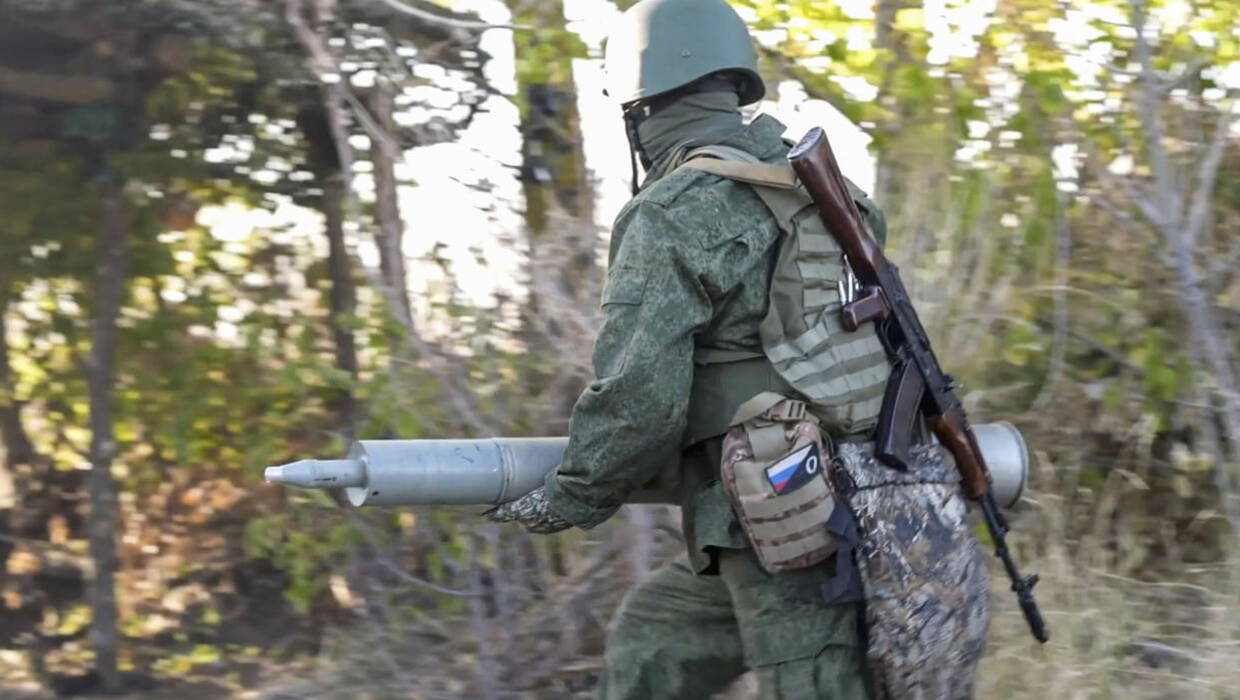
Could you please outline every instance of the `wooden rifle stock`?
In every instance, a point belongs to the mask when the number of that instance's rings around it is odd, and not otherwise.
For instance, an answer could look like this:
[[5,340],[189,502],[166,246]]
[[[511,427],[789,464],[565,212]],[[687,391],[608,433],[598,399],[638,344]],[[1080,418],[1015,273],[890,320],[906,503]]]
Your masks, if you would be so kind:
[[847,256],[855,274],[869,285],[889,263],[877,244],[866,231],[864,223],[837,163],[825,134],[821,128],[814,128],[790,152],[788,156],[799,178],[813,198],[827,227],[837,240]]
[[973,432],[969,427],[962,408],[958,404],[953,410],[931,419],[931,427],[938,439],[952,454],[961,477],[962,488],[967,497],[973,500],[978,500],[990,490],[990,483],[988,470],[981,458],[981,452]]
[[814,202],[825,225],[838,242],[857,277],[868,291],[862,298],[842,308],[841,322],[850,332],[873,320],[895,366],[880,418],[874,456],[895,468],[906,467],[913,422],[925,415],[942,445],[953,455],[965,496],[978,503],[995,547],[996,555],[1002,560],[1034,637],[1043,643],[1050,637],[1032,594],[1037,576],[1021,577],[1006,545],[1007,525],[993,498],[988,468],[959,398],[954,394],[954,381],[941,370],[929,341],[896,269],[869,235],[822,128],[814,128],[790,151],[788,159]]

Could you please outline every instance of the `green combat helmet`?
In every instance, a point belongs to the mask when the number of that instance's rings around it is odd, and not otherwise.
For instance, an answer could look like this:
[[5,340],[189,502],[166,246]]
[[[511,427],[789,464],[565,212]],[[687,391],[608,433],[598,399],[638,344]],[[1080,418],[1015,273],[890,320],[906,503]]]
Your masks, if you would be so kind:
[[649,98],[684,86],[713,73],[732,72],[743,77],[739,104],[745,105],[761,100],[766,91],[757,70],[757,60],[753,44],[744,22],[724,0],[642,0],[625,12],[607,44],[605,59],[608,94],[623,104]]

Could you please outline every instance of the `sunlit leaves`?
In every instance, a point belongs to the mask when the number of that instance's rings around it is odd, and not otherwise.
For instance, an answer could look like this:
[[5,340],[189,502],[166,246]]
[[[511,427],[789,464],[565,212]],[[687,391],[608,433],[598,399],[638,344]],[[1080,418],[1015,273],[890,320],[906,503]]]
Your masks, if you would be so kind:
[[[812,97],[825,98],[870,132],[879,166],[877,197],[891,221],[893,255],[904,262],[945,363],[985,389],[976,394],[996,412],[1039,426],[1047,415],[1022,416],[1035,399],[1050,400],[1055,415],[1080,415],[1080,431],[1126,437],[1138,420],[1152,432],[1194,444],[1211,418],[1209,407],[1187,412],[1211,380],[1193,371],[1193,349],[1185,346],[1185,319],[1166,266],[1167,250],[1144,224],[1130,187],[1143,186],[1153,177],[1140,103],[1133,3],[1122,0],[876,3],[876,19],[848,16],[838,3],[750,1],[740,2],[765,47],[779,55],[764,62],[769,79],[799,79]],[[1158,106],[1166,146],[1191,181],[1192,161],[1222,110],[1234,108],[1239,84],[1240,3],[1150,1],[1148,28],[1155,79],[1166,86],[1168,99]],[[1240,307],[1234,262],[1226,272],[1217,260],[1235,247],[1240,184],[1233,156],[1219,173],[1212,242],[1202,245],[1201,265],[1212,269],[1213,301],[1226,310]],[[1102,467],[1088,459],[1077,474],[1084,485],[1103,486]],[[845,87],[858,78],[877,88],[878,98],[867,102]],[[1056,448],[1078,456],[1105,447],[1083,442]],[[987,8],[984,17],[970,19],[968,6]]]
[[[565,24],[562,0],[545,0],[534,4],[517,1],[508,3],[514,11],[513,21],[532,29],[514,33],[515,55],[515,72],[518,85],[569,85],[573,84],[572,63],[574,58],[586,57],[586,47],[578,35],[568,30]],[[514,99],[524,113],[528,106],[524,104],[525,95],[515,95]]]

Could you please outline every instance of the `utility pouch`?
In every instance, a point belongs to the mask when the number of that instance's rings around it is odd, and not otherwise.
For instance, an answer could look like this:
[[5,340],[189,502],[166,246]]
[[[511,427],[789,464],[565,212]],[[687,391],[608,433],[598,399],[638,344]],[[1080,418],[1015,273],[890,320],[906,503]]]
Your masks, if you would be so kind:
[[763,568],[771,573],[808,567],[823,561],[835,552],[836,545],[826,526],[836,504],[825,468],[832,458],[831,444],[822,431],[817,418],[807,412],[805,403],[767,392],[752,398],[740,407],[722,443],[721,478],[743,528]]

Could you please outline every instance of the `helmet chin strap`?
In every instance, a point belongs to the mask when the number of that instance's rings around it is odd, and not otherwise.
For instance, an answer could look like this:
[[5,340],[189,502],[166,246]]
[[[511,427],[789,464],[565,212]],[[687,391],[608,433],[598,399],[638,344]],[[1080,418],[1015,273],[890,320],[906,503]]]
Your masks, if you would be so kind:
[[641,143],[638,128],[639,124],[648,114],[647,108],[639,103],[625,109],[623,114],[630,153],[631,177],[631,193],[635,196],[639,190],[638,158],[640,158],[643,168],[648,170],[652,164]]

